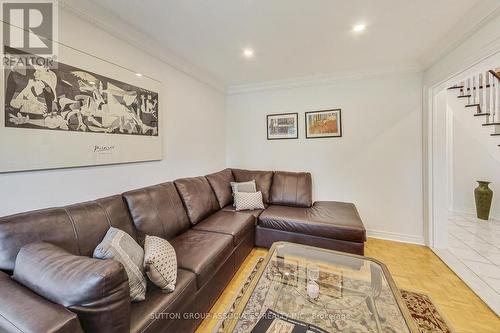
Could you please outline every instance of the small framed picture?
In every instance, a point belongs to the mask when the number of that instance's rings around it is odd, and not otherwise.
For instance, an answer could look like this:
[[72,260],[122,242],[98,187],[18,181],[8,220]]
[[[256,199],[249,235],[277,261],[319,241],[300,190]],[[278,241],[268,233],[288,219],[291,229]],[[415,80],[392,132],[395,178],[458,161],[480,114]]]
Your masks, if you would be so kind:
[[327,110],[308,112],[305,113],[306,138],[317,138],[340,137],[342,136],[341,109],[333,109],[331,110]]
[[298,139],[298,113],[285,113],[283,114],[273,114],[267,115],[267,140],[286,139]]

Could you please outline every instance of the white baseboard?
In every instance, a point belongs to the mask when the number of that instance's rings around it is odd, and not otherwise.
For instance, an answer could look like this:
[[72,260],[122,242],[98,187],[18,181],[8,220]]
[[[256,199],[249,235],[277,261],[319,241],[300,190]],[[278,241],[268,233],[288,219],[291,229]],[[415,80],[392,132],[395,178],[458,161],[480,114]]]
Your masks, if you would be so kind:
[[425,245],[425,240],[423,236],[417,236],[390,232],[374,230],[367,230],[367,234],[369,237],[381,239],[394,241],[399,242],[415,244],[420,245]]

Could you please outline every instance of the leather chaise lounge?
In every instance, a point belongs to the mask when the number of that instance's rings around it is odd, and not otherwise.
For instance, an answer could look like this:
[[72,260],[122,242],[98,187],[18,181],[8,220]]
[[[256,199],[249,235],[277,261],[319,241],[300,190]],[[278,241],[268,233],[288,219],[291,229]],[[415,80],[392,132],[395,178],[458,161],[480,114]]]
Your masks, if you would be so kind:
[[[333,202],[312,202],[312,183],[310,173],[299,173],[227,169],[202,177],[187,178],[156,185],[93,201],[63,207],[40,210],[0,218],[0,332],[193,332],[202,320],[254,246],[269,247],[276,241],[288,241],[348,252],[362,255],[366,238],[364,226],[353,204]],[[95,248],[102,240],[110,226],[123,230],[142,246],[146,235],[158,236],[168,240],[176,250],[178,269],[176,289],[171,293],[164,293],[150,282],[147,287],[146,300],[130,304],[128,284],[123,266],[116,262],[90,259]],[[230,181],[242,182],[255,179],[258,192],[262,191],[265,210],[235,212],[233,204]],[[43,251],[43,259],[48,262],[41,274],[28,266],[18,267],[15,258],[33,255]],[[70,285],[83,276],[102,276],[103,288],[93,288],[85,278],[77,290],[68,290]],[[18,282],[30,274],[38,274],[36,291]],[[86,301],[76,302],[74,295],[81,296]],[[59,259],[50,262],[52,255]],[[85,295],[77,295],[86,290]]]

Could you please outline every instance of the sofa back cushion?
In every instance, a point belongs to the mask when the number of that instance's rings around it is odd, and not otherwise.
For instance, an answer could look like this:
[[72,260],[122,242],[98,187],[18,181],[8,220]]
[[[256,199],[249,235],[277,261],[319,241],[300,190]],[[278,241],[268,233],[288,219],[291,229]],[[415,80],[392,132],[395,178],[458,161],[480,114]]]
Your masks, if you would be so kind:
[[38,241],[46,241],[58,246],[75,255],[91,256],[96,246],[100,243],[111,226],[121,229],[136,239],[135,231],[126,206],[121,196],[117,195],[97,200],[58,208],[52,208],[18,214],[0,218],[0,269],[9,271],[13,270],[18,252],[24,245]]
[[231,169],[224,169],[222,171],[208,175],[206,177],[216,196],[219,203],[220,209],[232,203],[233,202],[231,186],[230,183],[235,181]]
[[187,212],[190,222],[194,225],[210,215],[220,209],[217,199],[208,181],[205,177],[194,177],[192,178],[187,178],[179,179],[174,182],[181,197]]
[[272,204],[300,207],[312,207],[312,179],[310,173],[302,172],[290,172],[276,171],[273,177],[273,181],[271,189],[270,199]]
[[270,203],[270,191],[273,178],[273,171],[258,171],[252,170],[232,169],[234,177],[236,182],[245,182],[255,180],[256,182],[257,191],[261,191],[262,193],[264,203]]
[[145,235],[155,236],[170,240],[189,229],[189,220],[180,197],[175,186],[172,182],[168,182],[144,188],[123,193],[123,196],[127,203],[134,224],[137,230],[139,240],[139,244],[143,244]]

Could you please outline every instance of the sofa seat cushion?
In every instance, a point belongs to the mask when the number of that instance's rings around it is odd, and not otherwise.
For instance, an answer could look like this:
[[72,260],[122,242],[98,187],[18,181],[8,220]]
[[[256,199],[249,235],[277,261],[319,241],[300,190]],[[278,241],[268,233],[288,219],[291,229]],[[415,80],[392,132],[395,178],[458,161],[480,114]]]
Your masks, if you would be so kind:
[[207,218],[193,227],[194,230],[198,230],[218,233],[230,235],[233,239],[233,243],[235,246],[239,244],[244,237],[249,233],[254,233],[255,217],[250,214],[243,214],[239,212],[222,211],[222,210]]
[[194,230],[191,229],[172,240],[171,243],[175,250],[177,255],[178,267],[188,270],[196,274],[197,283],[198,289],[208,282],[218,269],[232,253],[233,247],[233,237],[229,235],[218,233]]
[[146,331],[153,332],[157,331],[162,327],[166,325],[165,321],[173,317],[175,313],[195,295],[197,290],[196,283],[196,275],[189,271],[178,269],[176,287],[174,291],[167,294],[150,282],[147,287],[146,299],[142,302],[131,304],[130,327],[130,332],[142,332]]
[[364,242],[366,239],[366,231],[356,208],[353,203],[332,202],[325,201],[314,203],[313,207],[307,208],[292,207],[273,205],[269,206],[259,217],[259,226],[270,229],[306,234],[310,235],[354,242]]
[[[247,210],[243,211],[239,211],[237,212],[235,207],[231,204],[222,209],[222,211],[232,212],[242,214],[246,214],[254,216],[256,218],[258,218],[264,210],[263,209]],[[266,208],[270,205],[264,203],[264,207]]]

